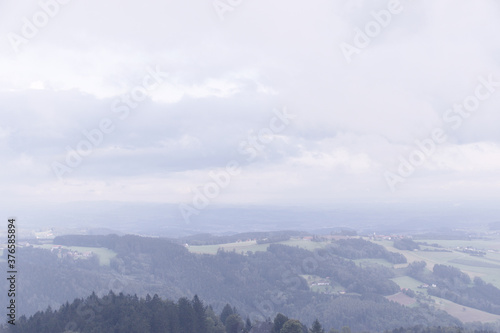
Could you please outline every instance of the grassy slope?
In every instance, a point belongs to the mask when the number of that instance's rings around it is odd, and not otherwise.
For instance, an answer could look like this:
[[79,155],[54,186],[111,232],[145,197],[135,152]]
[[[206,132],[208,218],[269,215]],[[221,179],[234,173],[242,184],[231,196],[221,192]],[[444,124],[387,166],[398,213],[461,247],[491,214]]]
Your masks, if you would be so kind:
[[425,261],[428,268],[432,270],[435,264],[451,265],[460,269],[468,274],[473,278],[477,276],[499,288],[500,288],[500,253],[494,252],[488,252],[485,257],[475,257],[465,253],[457,251],[457,247],[462,247],[471,246],[478,249],[491,250],[498,250],[500,247],[500,241],[469,241],[465,240],[459,241],[423,240],[428,243],[438,243],[446,249],[453,252],[437,252],[415,251],[404,251],[393,248],[391,241],[375,241],[374,243],[382,245],[390,251],[402,253],[408,260],[408,262],[421,261]]
[[440,298],[436,297],[432,297],[436,302],[436,306],[442,310],[459,319],[463,322],[467,323],[468,322],[480,321],[481,322],[494,322],[500,320],[500,316],[492,314],[472,308],[466,306],[460,305],[450,301]]
[[[109,249],[105,248],[87,247],[69,246],[62,246],[63,248],[78,252],[83,253],[90,251],[91,251],[98,256],[100,265],[105,266],[103,265],[109,266],[110,262],[111,259],[115,257],[117,253]],[[45,244],[36,247],[47,249],[52,249],[53,245],[54,244]]]
[[[498,250],[500,247],[500,241],[473,241],[459,240],[453,241],[431,240],[423,240],[429,244],[436,243],[453,252],[402,251],[394,248],[391,241],[376,241],[375,243],[382,245],[392,252],[399,252],[406,256],[409,262],[418,261],[426,261],[428,269],[432,269],[435,264],[439,264],[450,265],[458,268],[467,273],[472,277],[479,276],[487,282],[493,283],[496,287],[500,287],[500,267],[495,266],[500,263],[500,253],[494,253],[488,252],[485,257],[474,257],[464,253],[456,251],[457,247],[465,247],[470,246],[477,249],[492,250]],[[492,322],[500,320],[500,316],[492,314],[472,308],[460,305],[444,299],[432,296],[436,306],[464,322],[472,322],[476,321],[485,322]],[[415,291],[426,291],[417,287],[423,283],[408,276],[401,276],[393,279],[401,288],[409,288]]]
[[[269,245],[270,244],[257,244],[256,241],[245,241],[241,242],[199,246],[188,246],[189,251],[193,253],[216,254],[219,249],[223,249],[226,251],[233,251],[233,250],[237,253],[244,254],[248,251],[252,252],[261,251],[266,251]],[[323,247],[328,243],[313,242],[309,240],[295,239],[290,240],[277,243],[282,244],[290,246],[297,246],[303,248],[307,250],[314,250],[314,249]]]

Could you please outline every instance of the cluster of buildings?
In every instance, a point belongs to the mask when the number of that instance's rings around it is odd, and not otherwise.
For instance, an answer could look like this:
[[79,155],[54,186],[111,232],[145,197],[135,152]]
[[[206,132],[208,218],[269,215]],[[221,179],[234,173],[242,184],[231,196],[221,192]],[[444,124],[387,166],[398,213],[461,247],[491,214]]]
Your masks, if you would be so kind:
[[473,247],[457,247],[456,249],[457,251],[469,254],[473,256],[482,256],[486,255],[486,252],[482,250],[477,249]]
[[79,258],[85,259],[89,258],[93,256],[93,252],[91,251],[80,252],[62,247],[61,245],[55,245],[51,248],[51,252],[58,254],[58,256],[62,258],[66,258],[68,257],[76,260],[77,259],[81,259]]
[[[309,284],[310,287],[317,286],[329,286],[332,284],[328,281],[329,277],[325,278],[327,279],[322,279],[311,282]],[[335,292],[334,289],[330,289],[332,290],[328,292],[328,290],[326,293],[330,294],[334,294],[343,295],[347,293],[344,290],[338,291]],[[311,279],[310,277],[309,279]]]
[[377,235],[375,232],[370,238],[370,240],[376,240],[374,241],[381,240],[394,240],[398,239],[411,238],[411,237],[404,235],[392,234],[394,235]]
[[432,285],[425,284],[421,284],[423,285],[419,285],[418,288],[422,289],[426,289],[432,287],[432,288],[436,288],[438,286],[435,284],[430,284]]

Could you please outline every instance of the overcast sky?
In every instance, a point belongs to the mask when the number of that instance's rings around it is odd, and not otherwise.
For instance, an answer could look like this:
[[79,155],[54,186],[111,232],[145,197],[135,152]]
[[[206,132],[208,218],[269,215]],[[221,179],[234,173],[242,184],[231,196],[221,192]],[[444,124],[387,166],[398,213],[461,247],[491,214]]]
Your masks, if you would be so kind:
[[[230,184],[211,190],[210,204],[248,204],[326,206],[342,201],[379,201],[500,199],[500,3],[494,0],[391,1],[345,0],[285,1],[243,0],[199,1],[135,1],[125,0],[19,1],[0,0],[0,175],[2,204],[27,203],[54,203],[97,200],[193,204],[196,193],[212,181],[209,172],[220,174],[228,163],[238,162],[239,174],[230,175]],[[68,147],[74,149],[81,148],[81,161],[68,163]],[[418,153],[416,140],[427,142],[430,154]],[[84,132],[94,132],[94,144],[86,145]],[[402,158],[410,161],[411,172],[400,166]],[[465,102],[472,112],[452,108]],[[252,136],[261,135],[251,147]]]

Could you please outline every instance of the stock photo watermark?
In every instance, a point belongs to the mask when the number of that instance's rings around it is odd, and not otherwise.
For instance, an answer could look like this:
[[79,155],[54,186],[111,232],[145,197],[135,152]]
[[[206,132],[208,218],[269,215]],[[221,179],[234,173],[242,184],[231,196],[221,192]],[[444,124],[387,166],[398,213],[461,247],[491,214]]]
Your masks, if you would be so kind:
[[238,153],[243,157],[244,155],[244,161],[238,160],[232,160],[227,163],[225,167],[215,170],[211,170],[208,175],[211,181],[192,189],[193,196],[190,204],[183,203],[179,204],[179,209],[183,218],[186,223],[190,223],[190,216],[197,215],[210,204],[210,201],[215,199],[220,195],[221,191],[228,187],[233,177],[239,175],[242,171],[242,165],[246,163],[251,163],[266,146],[274,140],[276,135],[284,131],[290,124],[291,120],[295,118],[296,116],[287,112],[286,107],[282,111],[274,109],[274,116],[268,121],[268,126],[262,128],[254,134],[248,135],[246,139],[241,142],[238,147]]
[[[90,130],[83,130],[82,133],[83,138],[73,146],[67,146],[65,158],[63,162],[56,161],[52,162],[51,167],[54,173],[60,181],[64,176],[71,173],[82,164],[84,158],[90,155],[103,143],[106,136],[114,132],[116,128],[116,124],[111,118],[105,117],[101,119],[96,127]],[[158,67],[154,69],[149,66],[146,70],[147,74],[143,78],[141,84],[137,85],[124,95],[114,100],[111,105],[111,111],[117,114],[120,120],[126,120],[130,115],[132,110],[136,109],[148,96],[148,93],[158,88],[164,81],[168,77],[168,73],[160,71]]]
[[17,225],[16,218],[10,217],[7,221],[7,247],[5,252],[7,253],[7,270],[6,270],[8,285],[7,295],[8,299],[7,314],[7,323],[11,325],[15,325],[16,317],[16,304],[17,280],[18,267],[16,261],[16,245]]
[[[399,164],[396,172],[390,171],[385,171],[384,176],[385,180],[390,189],[394,192],[398,184],[406,181],[406,179],[412,176],[418,167],[422,166],[437,150],[438,146],[445,143],[448,139],[445,128],[439,127],[433,129],[428,137],[422,140],[416,140],[414,149],[409,153],[407,157],[399,156]],[[465,97],[461,103],[454,104],[452,108],[447,109],[442,116],[442,122],[457,131],[462,125],[465,119],[469,118],[474,112],[478,110],[481,104],[492,96],[500,86],[500,81],[496,81],[492,73],[486,78],[481,75],[478,79],[479,83],[474,90],[474,93]]]
[[212,4],[213,4],[214,9],[218,16],[221,21],[225,21],[225,16],[227,12],[232,12],[239,6],[243,3],[243,0],[214,0]]
[[358,27],[354,28],[354,35],[351,43],[343,42],[339,44],[340,49],[347,63],[351,63],[355,55],[359,55],[363,49],[367,48],[375,38],[376,38],[391,24],[393,17],[402,13],[404,8],[399,0],[390,0],[387,4],[387,8],[376,11],[372,11],[370,14],[373,19],[366,23],[362,29]]
[[39,9],[29,18],[25,16],[21,19],[22,23],[20,30],[20,34],[13,32],[8,32],[7,37],[13,49],[16,53],[20,53],[20,47],[29,43],[29,41],[36,37],[42,29],[43,29],[49,24],[52,19],[58,15],[62,7],[73,0],[42,0],[38,2]]

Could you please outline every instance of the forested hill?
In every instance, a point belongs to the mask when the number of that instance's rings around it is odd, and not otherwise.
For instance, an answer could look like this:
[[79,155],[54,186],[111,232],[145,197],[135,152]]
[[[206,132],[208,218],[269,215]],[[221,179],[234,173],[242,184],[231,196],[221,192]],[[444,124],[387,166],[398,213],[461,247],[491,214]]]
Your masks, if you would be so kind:
[[[326,328],[316,319],[309,329],[298,320],[289,318],[281,313],[277,314],[272,321],[268,319],[262,322],[253,322],[228,304],[224,307],[220,314],[216,314],[211,306],[207,306],[196,296],[191,300],[182,297],[176,302],[162,299],[156,295],[144,298],[110,292],[109,294],[101,298],[93,294],[85,299],[76,299],[71,303],[64,304],[59,309],[54,311],[50,307],[46,311],[38,312],[29,318],[21,317],[15,325],[6,325],[0,331],[5,332],[30,333],[112,332],[127,333],[279,333],[354,333],[349,327],[345,326],[341,328]],[[404,327],[385,332],[392,333],[473,333],[458,327],[418,327],[402,328]]]
[[[246,313],[252,321],[273,317],[279,312],[310,325],[316,318],[327,327],[350,326],[353,330],[380,331],[417,325],[432,326],[448,326],[463,325],[460,321],[446,313],[425,305],[410,308],[390,301],[383,297],[399,292],[400,288],[391,279],[395,275],[391,269],[381,266],[357,265],[354,261],[340,256],[360,257],[360,253],[366,253],[371,245],[363,244],[359,253],[351,249],[347,252],[347,245],[316,250],[312,252],[301,248],[271,243],[265,252],[250,252],[245,255],[221,251],[215,255],[205,255],[190,253],[186,248],[163,239],[134,236],[111,236],[67,236],[55,238],[54,244],[108,248],[116,253],[109,266],[100,264],[96,258],[81,260],[58,256],[56,252],[28,247],[20,248],[18,254],[23,260],[23,287],[18,296],[21,312],[31,314],[51,304],[54,308],[65,302],[88,295],[94,291],[99,295],[107,294],[111,288],[115,293],[136,294],[140,296],[159,294],[163,298],[177,299],[183,297],[193,298],[196,293],[219,312],[227,302]],[[319,293],[311,290],[306,278],[312,276],[318,279],[327,279],[337,286],[341,286],[343,293]],[[398,262],[400,258],[375,249],[374,257],[386,257]],[[42,308],[35,307],[44,304]]]

